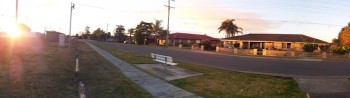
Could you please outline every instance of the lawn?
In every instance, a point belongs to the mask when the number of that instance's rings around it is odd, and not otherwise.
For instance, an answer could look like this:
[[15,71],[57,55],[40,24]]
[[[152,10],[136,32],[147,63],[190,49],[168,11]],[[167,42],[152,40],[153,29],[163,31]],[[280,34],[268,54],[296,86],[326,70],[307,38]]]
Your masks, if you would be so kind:
[[[57,48],[57,42],[26,41],[22,41],[20,45],[9,45],[10,41],[1,40],[0,47],[0,98],[43,98],[74,98],[78,97],[78,91],[77,87],[74,83],[75,69],[75,55],[74,48],[71,49],[67,48]],[[115,67],[102,57],[86,45],[83,43],[77,43],[80,56],[80,79],[86,84],[88,97],[94,98],[97,97],[140,97],[148,98],[152,96],[146,92],[141,88],[126,77]]]
[[[207,67],[183,62],[177,62],[180,64],[177,66],[199,72],[204,73],[203,75],[176,80],[169,81],[171,84],[189,91],[204,97],[210,98],[215,97],[231,98],[235,97],[252,98],[268,97],[271,98],[275,97],[279,98],[283,97],[304,98],[306,97],[304,92],[299,88],[297,82],[291,78],[285,78],[262,75],[253,74],[236,72],[225,70]],[[153,63],[149,55],[143,55],[135,53],[130,51],[117,49],[109,47],[104,44],[100,44],[100,47],[115,56],[123,60],[132,64],[147,63]]]

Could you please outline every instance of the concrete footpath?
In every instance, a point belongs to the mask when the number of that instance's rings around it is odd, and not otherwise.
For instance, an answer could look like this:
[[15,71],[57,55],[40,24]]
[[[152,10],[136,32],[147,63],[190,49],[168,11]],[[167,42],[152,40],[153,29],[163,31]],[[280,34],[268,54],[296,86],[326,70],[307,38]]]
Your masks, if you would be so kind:
[[123,74],[128,77],[135,83],[137,84],[152,95],[153,97],[160,98],[170,98],[168,97],[175,98],[185,98],[183,97],[190,98],[201,98],[201,97],[189,92],[172,85],[163,80],[160,79],[148,74],[149,73],[144,72],[139,69],[136,68],[132,65],[115,57],[109,53],[85,41],[83,41],[105,58],[109,61],[119,69],[120,69]]

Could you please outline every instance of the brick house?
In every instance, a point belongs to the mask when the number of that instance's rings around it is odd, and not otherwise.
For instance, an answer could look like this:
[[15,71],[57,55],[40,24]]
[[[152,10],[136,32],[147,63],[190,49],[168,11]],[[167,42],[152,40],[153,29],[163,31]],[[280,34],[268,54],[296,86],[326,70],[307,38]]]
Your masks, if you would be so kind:
[[329,43],[315,38],[300,34],[245,34],[247,35],[236,36],[222,39],[222,40],[224,43],[224,47],[231,47],[232,45],[236,43],[238,47],[235,48],[250,49],[258,49],[277,50],[286,50],[303,51],[303,46],[308,43],[312,44],[316,44],[319,46],[324,46],[329,44]]

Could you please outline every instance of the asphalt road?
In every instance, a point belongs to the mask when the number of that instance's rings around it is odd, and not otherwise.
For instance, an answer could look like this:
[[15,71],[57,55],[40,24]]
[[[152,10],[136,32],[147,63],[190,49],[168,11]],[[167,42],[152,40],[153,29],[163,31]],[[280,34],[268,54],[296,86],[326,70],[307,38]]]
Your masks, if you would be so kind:
[[254,73],[274,75],[283,76],[297,77],[306,76],[329,76],[350,77],[350,61],[304,61],[292,59],[268,58],[247,57],[228,55],[224,55],[208,53],[196,52],[188,50],[183,50],[173,49],[158,47],[140,46],[128,44],[110,43],[104,42],[99,44],[107,44],[109,47],[132,51],[143,54],[150,55],[150,53],[154,53],[171,56],[176,60],[202,65],[229,70]]

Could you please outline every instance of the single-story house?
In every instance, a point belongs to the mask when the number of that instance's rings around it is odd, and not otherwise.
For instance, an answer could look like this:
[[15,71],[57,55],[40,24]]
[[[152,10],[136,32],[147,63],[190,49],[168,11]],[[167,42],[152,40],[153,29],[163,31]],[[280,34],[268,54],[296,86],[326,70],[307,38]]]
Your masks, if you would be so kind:
[[221,39],[224,43],[224,47],[231,47],[235,45],[233,44],[236,44],[236,48],[249,49],[258,49],[277,50],[286,50],[303,51],[303,46],[308,43],[312,44],[316,44],[319,46],[326,45],[330,44],[328,42],[320,40],[315,38],[300,34],[246,34],[244,35]]
[[[175,45],[175,46],[179,44],[184,44],[182,45],[188,46],[194,44],[198,44],[204,41],[209,41],[215,43],[220,42],[220,40],[216,38],[211,37],[206,35],[196,34],[184,33],[180,33],[176,32],[178,33],[169,34],[169,45]],[[165,38],[161,38],[163,39],[159,41],[160,46],[165,44]]]
[[59,39],[59,35],[62,34],[64,34],[56,31],[47,31],[45,32],[46,34],[46,40],[54,42],[57,42]]

